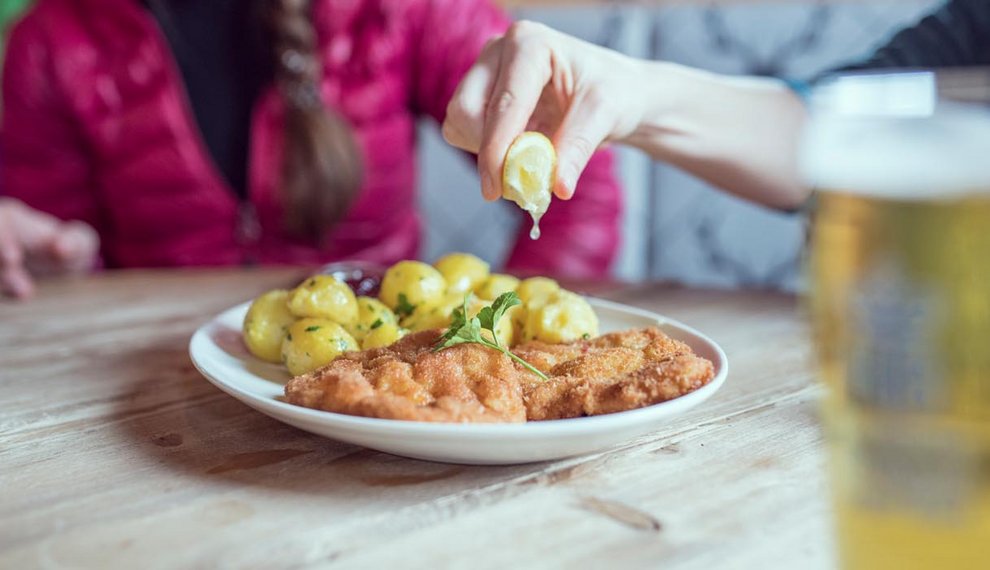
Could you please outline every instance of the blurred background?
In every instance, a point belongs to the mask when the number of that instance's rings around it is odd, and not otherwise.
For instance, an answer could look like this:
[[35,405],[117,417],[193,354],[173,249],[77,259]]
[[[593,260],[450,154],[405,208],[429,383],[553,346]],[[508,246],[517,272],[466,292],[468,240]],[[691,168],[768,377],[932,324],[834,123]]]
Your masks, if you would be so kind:
[[[677,0],[576,2],[511,0],[505,3],[517,18],[536,20],[588,40],[639,57],[668,60],[715,71],[803,79],[866,55],[895,29],[913,22],[942,0],[795,0],[786,2]],[[806,224],[801,216],[767,211],[716,191],[700,181],[661,164],[654,164],[634,151],[620,150],[620,171],[626,190],[623,251],[613,269],[615,278],[632,281],[661,279],[708,287],[748,287],[793,290],[801,287],[801,262]],[[506,204],[486,205],[481,199],[473,162],[445,145],[434,122],[423,122],[420,127],[420,204],[427,220],[423,258],[431,261],[448,251],[470,251],[499,266],[521,217]],[[31,0],[0,0],[0,22],[5,28]]]

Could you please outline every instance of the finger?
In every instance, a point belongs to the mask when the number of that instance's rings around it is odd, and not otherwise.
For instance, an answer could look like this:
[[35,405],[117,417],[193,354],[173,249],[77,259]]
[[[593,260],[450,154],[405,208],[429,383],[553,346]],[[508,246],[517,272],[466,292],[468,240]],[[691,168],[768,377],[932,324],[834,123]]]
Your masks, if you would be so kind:
[[557,176],[554,192],[557,197],[566,200],[571,198],[581,175],[594,154],[611,133],[613,122],[601,102],[596,92],[590,92],[576,97],[564,118],[554,138],[554,145],[558,153]]
[[13,231],[12,225],[7,214],[2,210],[0,210],[0,267],[6,267],[20,265],[23,263],[23,250]]
[[0,211],[0,291],[5,295],[9,295],[20,298],[29,297],[33,292],[33,285],[29,275],[24,267],[24,254],[20,242],[16,239],[9,216]]
[[99,248],[99,236],[92,227],[85,223],[77,221],[73,221],[61,225],[57,234],[51,244],[51,257],[60,267],[63,271],[72,272],[82,271],[91,267]]
[[443,124],[441,130],[442,137],[449,145],[473,154],[477,154],[480,143],[480,138],[476,141],[469,136],[464,134],[458,122],[451,121],[448,115]]
[[533,36],[532,25],[520,22],[514,25],[506,37],[507,41],[502,50],[498,75],[487,106],[478,159],[479,171],[481,175],[483,196],[489,200],[498,199],[502,194],[502,171],[507,150],[516,137],[523,132],[552,74],[551,54],[546,44]]
[[448,143],[463,150],[477,154],[480,147],[486,107],[496,76],[500,58],[501,37],[489,41],[482,51],[477,61],[462,79],[448,105],[442,129],[443,136]]
[[34,293],[34,284],[29,273],[21,266],[12,266],[0,269],[0,291],[3,295],[12,296],[19,299],[25,299],[31,297]]
[[548,88],[544,91],[529,122],[526,127],[526,131],[534,131],[542,133],[549,138],[553,137],[560,124],[567,102],[556,93],[554,89]]

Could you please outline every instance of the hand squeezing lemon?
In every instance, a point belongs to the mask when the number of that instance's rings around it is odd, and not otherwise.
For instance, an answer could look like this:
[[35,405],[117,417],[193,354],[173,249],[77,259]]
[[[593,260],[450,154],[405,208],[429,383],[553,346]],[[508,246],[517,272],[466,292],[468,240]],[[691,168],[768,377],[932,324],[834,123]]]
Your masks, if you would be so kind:
[[557,158],[553,144],[547,137],[538,132],[524,132],[516,138],[508,150],[505,160],[502,177],[503,189],[503,198],[514,202],[522,209],[530,213],[533,220],[533,226],[529,236],[534,240],[540,237],[539,223],[549,206],[556,175]]

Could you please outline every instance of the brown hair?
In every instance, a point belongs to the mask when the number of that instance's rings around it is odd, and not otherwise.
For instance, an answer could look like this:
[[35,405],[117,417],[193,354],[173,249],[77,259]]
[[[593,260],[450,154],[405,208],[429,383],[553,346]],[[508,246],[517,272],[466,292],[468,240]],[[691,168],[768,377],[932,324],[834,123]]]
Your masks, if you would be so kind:
[[320,95],[322,68],[317,52],[317,36],[312,21],[311,0],[267,0],[265,16],[274,57],[274,77],[284,102],[284,138],[281,183],[281,191],[287,229],[298,236],[313,239],[322,238],[328,229],[343,217],[360,189],[363,173],[361,154],[350,126],[342,116],[325,106]]

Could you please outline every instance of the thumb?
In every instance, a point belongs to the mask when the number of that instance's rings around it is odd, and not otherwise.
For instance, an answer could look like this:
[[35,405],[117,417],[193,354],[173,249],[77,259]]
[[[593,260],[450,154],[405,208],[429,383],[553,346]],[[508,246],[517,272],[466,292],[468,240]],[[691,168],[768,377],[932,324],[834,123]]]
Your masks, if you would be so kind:
[[567,112],[554,138],[554,142],[558,154],[557,177],[554,192],[558,198],[567,200],[573,196],[578,180],[594,154],[611,133],[611,122],[606,116],[601,105],[596,97],[590,94],[576,99]]

